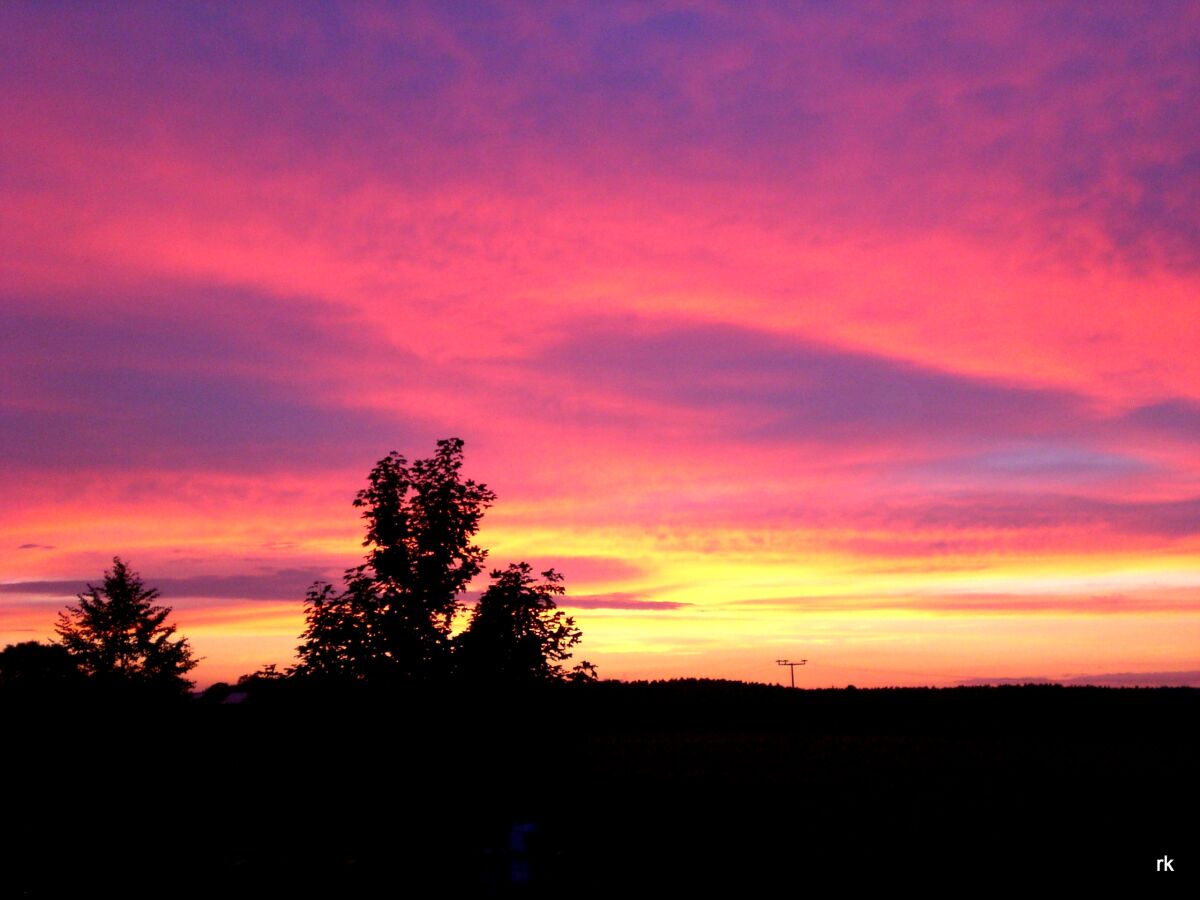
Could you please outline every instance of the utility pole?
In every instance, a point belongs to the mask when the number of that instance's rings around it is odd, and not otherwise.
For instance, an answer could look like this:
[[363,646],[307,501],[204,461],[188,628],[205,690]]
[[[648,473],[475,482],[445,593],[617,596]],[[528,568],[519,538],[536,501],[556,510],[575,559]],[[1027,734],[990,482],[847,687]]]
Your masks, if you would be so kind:
[[792,661],[784,659],[776,659],[777,665],[790,667],[791,676],[791,687],[795,689],[795,667],[805,665],[808,661],[805,659],[798,661]]

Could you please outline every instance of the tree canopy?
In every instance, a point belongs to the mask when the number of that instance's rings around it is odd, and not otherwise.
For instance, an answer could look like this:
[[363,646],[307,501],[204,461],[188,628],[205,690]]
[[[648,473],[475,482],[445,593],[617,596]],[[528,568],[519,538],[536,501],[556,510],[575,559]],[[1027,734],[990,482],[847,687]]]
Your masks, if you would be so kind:
[[324,583],[316,583],[305,598],[306,626],[299,652],[298,672],[363,680],[427,678],[443,676],[449,668],[452,620],[461,607],[459,597],[481,569],[487,552],[472,542],[483,514],[496,497],[487,486],[462,477],[463,440],[454,438],[438,441],[435,456],[411,463],[394,451],[379,461],[368,476],[368,486],[358,492],[353,505],[362,508],[368,529],[363,545],[369,549],[365,563],[345,572],[341,592]]
[[114,557],[112,570],[105,572],[102,587],[88,586],[88,590],[77,595],[79,603],[60,613],[56,628],[61,644],[84,673],[104,682],[183,692],[193,685],[185,676],[197,663],[186,638],[171,640],[177,628],[166,622],[172,608],[156,604],[158,590],[146,587],[138,575],[119,557]]
[[75,661],[65,647],[55,644],[45,644],[34,640],[7,645],[0,653],[0,690],[28,691],[32,692],[71,688],[77,685],[82,675]]
[[[530,564],[519,562],[491,573],[492,584],[482,595],[472,614],[468,627],[458,638],[459,669],[464,673],[508,683],[561,680],[567,677],[563,664],[583,637],[573,618],[556,608],[555,598],[564,595],[563,576],[552,568],[544,571],[540,582],[534,577]],[[570,678],[587,679],[593,676],[595,668],[585,661],[572,670]]]
[[554,598],[563,595],[562,576],[550,568],[538,582],[527,562],[515,563],[491,573],[492,583],[474,608],[465,632],[452,639],[453,620],[464,608],[460,598],[481,570],[488,552],[472,542],[484,513],[496,496],[486,485],[462,477],[463,440],[453,438],[438,441],[435,456],[410,463],[394,450],[376,464],[353,502],[367,522],[365,563],[345,571],[341,590],[321,581],[311,586],[305,600],[306,624],[295,674],[377,684],[391,681],[444,680],[455,674],[480,675],[510,683],[593,678],[594,666],[581,662],[568,674],[562,666],[583,636],[572,618],[557,610]]

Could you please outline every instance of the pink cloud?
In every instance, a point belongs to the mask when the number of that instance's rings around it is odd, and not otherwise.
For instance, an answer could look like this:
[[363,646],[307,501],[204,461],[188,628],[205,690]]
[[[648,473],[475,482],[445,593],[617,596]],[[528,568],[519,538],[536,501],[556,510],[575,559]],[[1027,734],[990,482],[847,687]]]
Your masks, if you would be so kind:
[[501,493],[488,525],[505,546],[561,566],[594,603],[635,603],[641,577],[685,584],[692,554],[777,564],[810,556],[845,573],[963,571],[1005,560],[1126,554],[1149,560],[1195,553],[1200,357],[1186,338],[1200,330],[1200,151],[1195,130],[1197,8],[1186,5],[990,6],[582,6],[546,15],[515,6],[465,12],[436,4],[372,9],[359,4],[277,12],[163,6],[57,10],[9,4],[0,13],[0,114],[9,125],[0,152],[0,387],[0,529],[10,537],[0,576],[49,583],[100,570],[114,551],[157,563],[178,547],[192,560],[171,579],[255,578],[242,557],[259,554],[275,570],[334,571],[355,559],[360,526],[348,502],[372,462],[393,448],[418,456],[439,436],[465,436],[473,471]]

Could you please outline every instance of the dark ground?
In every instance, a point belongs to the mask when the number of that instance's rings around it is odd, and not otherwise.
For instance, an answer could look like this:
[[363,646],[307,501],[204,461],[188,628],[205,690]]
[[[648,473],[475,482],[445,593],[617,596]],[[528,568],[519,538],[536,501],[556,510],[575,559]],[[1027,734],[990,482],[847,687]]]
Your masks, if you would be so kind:
[[[196,700],[171,708],[104,699],[3,698],[4,777],[0,896],[58,896],[114,887],[125,896],[325,894],[332,897],[527,894],[558,896],[635,891],[780,885],[800,896],[826,885],[981,886],[1002,882],[1126,885],[1157,891],[1190,882],[1199,868],[1200,690],[1028,687],[812,691],[722,682],[602,683],[526,693],[318,696],[279,686],[236,705]],[[526,850],[513,853],[513,831],[526,832]],[[1174,873],[1156,873],[1156,859],[1170,857]]]

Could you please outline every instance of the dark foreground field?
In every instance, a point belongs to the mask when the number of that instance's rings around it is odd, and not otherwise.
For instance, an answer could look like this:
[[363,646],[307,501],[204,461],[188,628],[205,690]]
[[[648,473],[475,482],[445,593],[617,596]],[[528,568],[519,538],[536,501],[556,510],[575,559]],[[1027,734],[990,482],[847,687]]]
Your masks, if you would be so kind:
[[[1126,690],[1046,687],[807,691],[717,682],[574,685],[517,696],[486,692],[335,697],[279,689],[231,705],[196,700],[174,709],[100,700],[4,701],[4,834],[0,895],[55,896],[113,888],[128,895],[325,893],[328,897],[532,894],[548,896],[780,884],[803,896],[821,885],[878,882],[894,886],[1053,879],[1065,883],[1132,883],[1155,889],[1190,881],[1200,864],[1199,692],[1189,689]],[[1174,872],[1155,872],[1161,858],[1170,858]]]

